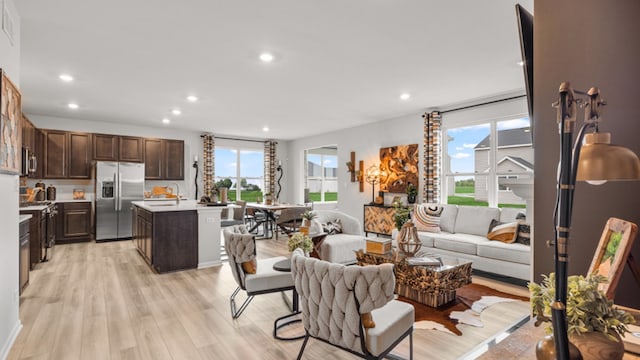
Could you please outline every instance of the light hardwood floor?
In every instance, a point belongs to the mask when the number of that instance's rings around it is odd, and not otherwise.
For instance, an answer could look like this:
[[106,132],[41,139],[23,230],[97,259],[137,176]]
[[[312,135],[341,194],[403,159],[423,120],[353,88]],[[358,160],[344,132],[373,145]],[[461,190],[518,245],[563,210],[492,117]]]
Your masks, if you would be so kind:
[[[258,295],[239,319],[231,320],[228,297],[236,287],[228,265],[199,270],[192,270],[160,275],[153,273],[136,251],[131,241],[104,243],[82,243],[56,246],[53,261],[39,265],[30,275],[30,283],[20,300],[20,318],[24,326],[9,354],[9,359],[260,359],[295,359],[302,341],[277,341],[272,336],[274,318],[287,314],[288,310],[279,294]],[[305,359],[354,359],[352,355],[311,339],[305,352]],[[287,254],[285,240],[258,240],[258,254],[263,257]],[[426,341],[432,333],[424,332],[414,334],[414,359],[432,359],[432,350]],[[402,355],[408,353],[408,341],[404,341],[396,351]]]

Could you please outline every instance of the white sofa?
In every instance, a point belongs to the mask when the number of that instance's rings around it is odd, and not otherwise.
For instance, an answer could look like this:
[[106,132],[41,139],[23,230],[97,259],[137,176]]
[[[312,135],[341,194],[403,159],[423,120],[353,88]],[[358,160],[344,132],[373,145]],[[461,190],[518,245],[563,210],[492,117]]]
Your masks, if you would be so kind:
[[330,235],[326,237],[321,245],[319,254],[321,259],[331,262],[337,263],[348,264],[355,263],[356,259],[355,255],[355,251],[365,248],[365,237],[360,222],[355,218],[342,212],[335,210],[315,210],[313,211],[317,216],[317,220],[322,224],[339,220],[342,226],[342,233]]
[[[509,244],[498,241],[488,240],[487,235],[492,219],[502,222],[511,222],[516,221],[516,214],[524,212],[524,209],[508,208],[501,209],[497,208],[450,205],[446,204],[440,217],[440,227],[442,231],[438,233],[419,231],[418,236],[422,242],[422,249],[432,254],[456,257],[471,260],[473,268],[482,271],[530,281],[531,247],[520,243],[513,243]],[[397,239],[398,231],[394,229],[392,235],[394,243]]]

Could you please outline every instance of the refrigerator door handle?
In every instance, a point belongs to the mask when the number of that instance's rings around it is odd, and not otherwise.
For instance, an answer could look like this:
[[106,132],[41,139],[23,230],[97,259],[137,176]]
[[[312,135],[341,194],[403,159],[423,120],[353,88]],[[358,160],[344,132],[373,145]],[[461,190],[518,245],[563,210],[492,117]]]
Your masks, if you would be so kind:
[[[113,176],[113,184],[117,185],[117,173],[114,173]],[[118,212],[118,205],[116,199],[114,199],[114,211]],[[117,192],[116,194],[112,194],[117,196]],[[115,190],[119,189],[119,187]]]
[[119,172],[118,175],[118,180],[117,197],[117,201],[118,205],[117,211],[121,211],[122,205],[122,180],[121,182],[122,173]]

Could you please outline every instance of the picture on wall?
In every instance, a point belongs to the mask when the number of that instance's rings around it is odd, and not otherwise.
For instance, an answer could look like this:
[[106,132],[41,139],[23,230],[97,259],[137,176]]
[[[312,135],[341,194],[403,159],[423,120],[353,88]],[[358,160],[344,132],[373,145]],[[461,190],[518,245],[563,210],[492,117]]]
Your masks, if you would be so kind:
[[20,174],[21,144],[21,129],[20,125],[21,119],[21,99],[20,94],[17,89],[0,69],[0,104],[1,102],[0,113],[0,173]]
[[380,190],[392,193],[404,193],[408,184],[410,183],[418,187],[418,177],[419,155],[418,144],[411,144],[409,145],[402,145],[383,148],[380,149],[380,169],[381,175]]

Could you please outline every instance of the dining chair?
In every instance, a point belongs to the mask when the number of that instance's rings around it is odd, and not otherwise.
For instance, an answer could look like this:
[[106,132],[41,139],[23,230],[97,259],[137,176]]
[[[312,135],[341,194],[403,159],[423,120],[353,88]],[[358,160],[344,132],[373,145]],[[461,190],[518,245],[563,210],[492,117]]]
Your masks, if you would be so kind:
[[298,230],[302,222],[302,214],[308,209],[304,208],[287,208],[282,210],[279,216],[276,221],[276,240],[278,239],[278,235],[281,231],[288,235]]
[[[234,225],[239,225],[244,224],[245,219],[245,215],[246,201],[241,200],[237,200],[235,203],[237,207],[233,208],[233,219],[226,219],[226,217],[222,217],[221,223],[221,227],[226,227]],[[227,210],[226,208],[222,211]]]

